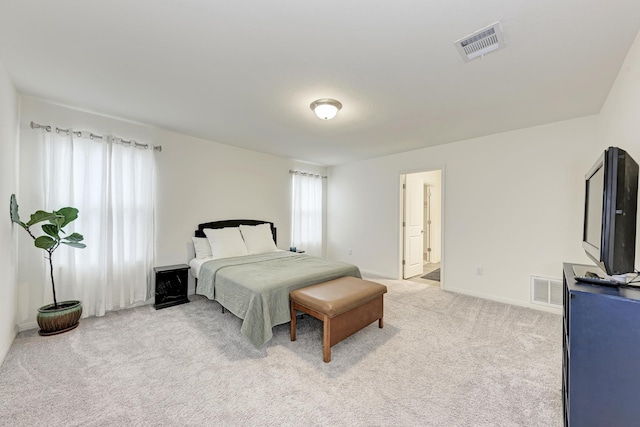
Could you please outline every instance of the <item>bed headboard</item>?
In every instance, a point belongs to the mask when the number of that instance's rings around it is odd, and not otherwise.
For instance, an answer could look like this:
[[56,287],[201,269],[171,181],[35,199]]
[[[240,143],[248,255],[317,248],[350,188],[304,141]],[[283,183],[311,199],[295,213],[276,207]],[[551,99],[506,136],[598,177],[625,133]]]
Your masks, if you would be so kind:
[[237,227],[240,225],[257,225],[266,223],[270,225],[271,231],[273,236],[274,242],[277,246],[277,235],[276,228],[272,222],[257,220],[236,219],[232,220],[228,220],[216,221],[205,223],[199,224],[198,228],[195,232],[195,237],[206,237],[203,230],[207,228],[214,229],[229,227]]

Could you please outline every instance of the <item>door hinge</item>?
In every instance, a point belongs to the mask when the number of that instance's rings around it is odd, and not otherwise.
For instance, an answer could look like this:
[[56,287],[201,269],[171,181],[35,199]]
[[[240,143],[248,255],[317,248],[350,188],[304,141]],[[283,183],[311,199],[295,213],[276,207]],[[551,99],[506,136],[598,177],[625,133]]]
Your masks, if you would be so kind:
[[405,265],[405,261],[403,258],[402,263],[403,267]]
[[403,227],[406,227],[406,222],[403,221],[402,224]]

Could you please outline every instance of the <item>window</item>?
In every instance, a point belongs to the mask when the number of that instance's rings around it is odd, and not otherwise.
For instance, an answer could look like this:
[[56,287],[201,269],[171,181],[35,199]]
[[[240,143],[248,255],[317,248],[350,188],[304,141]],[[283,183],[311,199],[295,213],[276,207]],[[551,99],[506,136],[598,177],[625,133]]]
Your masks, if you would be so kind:
[[50,211],[71,205],[80,211],[73,230],[84,236],[85,249],[62,248],[56,252],[54,264],[58,291],[65,299],[82,299],[84,315],[104,315],[106,311],[125,308],[148,299],[150,286],[154,252],[154,153],[152,149],[144,149],[122,144],[116,138],[104,136],[102,141],[81,140],[70,131],[44,133],[45,179],[45,208]]
[[323,256],[323,177],[316,175],[299,172],[291,170],[292,176],[293,195],[292,200],[292,245],[300,249],[305,250],[307,254],[318,256]]

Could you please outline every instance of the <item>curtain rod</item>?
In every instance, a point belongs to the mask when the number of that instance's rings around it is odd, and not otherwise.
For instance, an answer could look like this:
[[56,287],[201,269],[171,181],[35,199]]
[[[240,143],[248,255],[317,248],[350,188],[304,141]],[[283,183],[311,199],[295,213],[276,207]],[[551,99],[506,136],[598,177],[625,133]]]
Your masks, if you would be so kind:
[[[55,133],[65,132],[68,136],[71,133],[77,137],[81,137],[86,138],[93,140],[102,140],[106,138],[102,135],[98,135],[87,131],[74,131],[70,129],[64,129],[55,127]],[[133,146],[137,148],[149,149],[150,148],[149,144],[145,144],[139,143],[132,139],[130,140],[125,140],[121,138],[115,137],[114,138],[117,142],[126,145]],[[31,121],[29,126],[33,129],[42,129],[48,132],[52,132],[53,128],[49,125],[41,125]],[[153,146],[153,150],[160,152],[162,151],[162,146]]]
[[306,176],[314,177],[319,178],[327,178],[327,176],[322,176],[322,175],[305,172],[294,170],[289,170],[289,172],[290,174]]

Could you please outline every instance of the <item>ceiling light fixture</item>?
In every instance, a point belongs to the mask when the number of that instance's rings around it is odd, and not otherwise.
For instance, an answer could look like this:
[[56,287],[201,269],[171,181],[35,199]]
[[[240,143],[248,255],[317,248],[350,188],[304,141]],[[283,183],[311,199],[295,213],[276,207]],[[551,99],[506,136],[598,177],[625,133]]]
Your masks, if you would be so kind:
[[334,118],[342,107],[342,105],[339,101],[332,99],[325,98],[314,101],[310,104],[310,108],[313,110],[317,117],[324,120],[328,120]]

